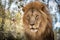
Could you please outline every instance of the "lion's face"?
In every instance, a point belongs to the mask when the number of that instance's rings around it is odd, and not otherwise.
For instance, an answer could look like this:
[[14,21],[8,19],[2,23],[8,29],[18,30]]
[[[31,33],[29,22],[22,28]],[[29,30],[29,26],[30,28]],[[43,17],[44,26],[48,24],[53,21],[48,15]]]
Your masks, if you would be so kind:
[[38,31],[40,22],[41,22],[41,14],[38,10],[34,9],[30,9],[26,14],[25,17],[26,23],[28,26],[26,27],[30,29],[30,30],[35,32]]
[[[42,12],[40,12],[39,10],[36,9],[31,9],[26,12],[26,14],[25,13],[23,18],[24,27],[27,33],[31,35],[34,35],[34,37],[38,34],[38,35],[41,35],[45,30],[46,27],[45,27],[46,26],[47,20],[45,20],[46,17],[44,18],[44,15],[42,15]],[[44,24],[44,25],[43,24]],[[36,33],[37,33],[37,34]],[[39,34],[38,33],[39,33]]]

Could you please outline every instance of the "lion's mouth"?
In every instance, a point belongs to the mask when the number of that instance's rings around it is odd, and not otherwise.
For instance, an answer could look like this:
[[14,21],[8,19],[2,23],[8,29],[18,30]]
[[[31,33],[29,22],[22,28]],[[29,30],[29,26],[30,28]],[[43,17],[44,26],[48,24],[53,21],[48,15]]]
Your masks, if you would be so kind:
[[37,28],[31,28],[31,32],[37,32],[38,31]]

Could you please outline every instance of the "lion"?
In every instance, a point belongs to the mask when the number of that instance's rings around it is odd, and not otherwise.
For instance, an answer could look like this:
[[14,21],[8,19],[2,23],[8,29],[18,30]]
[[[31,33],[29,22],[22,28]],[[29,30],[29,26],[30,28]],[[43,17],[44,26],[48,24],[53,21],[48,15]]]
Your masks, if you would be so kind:
[[25,31],[25,35],[27,39],[28,40],[54,40],[54,33],[52,27],[53,29],[52,24],[52,19],[50,14],[48,10],[48,7],[43,3],[35,1],[36,2],[32,2],[24,6],[23,9],[24,14],[23,17],[23,26]]

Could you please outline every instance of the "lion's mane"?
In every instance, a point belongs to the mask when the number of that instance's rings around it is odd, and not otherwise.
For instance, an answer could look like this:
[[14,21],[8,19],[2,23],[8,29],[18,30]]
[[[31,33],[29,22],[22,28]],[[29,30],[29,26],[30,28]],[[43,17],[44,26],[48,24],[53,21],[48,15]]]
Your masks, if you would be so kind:
[[[52,25],[52,21],[51,16],[49,13],[48,9],[46,5],[40,2],[35,1],[37,2],[32,2],[28,4],[24,7],[23,8],[24,13],[23,18],[23,24],[25,29],[26,27],[25,32],[25,33],[27,40],[54,40],[54,35],[52,27],[53,29]],[[39,18],[37,19],[41,20],[40,25],[39,23],[39,28],[38,32],[34,33],[30,31],[29,26],[29,22],[28,24],[26,19],[27,18],[25,18],[28,13],[27,12],[31,9],[33,8],[39,11],[41,15],[41,19]],[[38,14],[38,13],[37,12],[37,14]],[[37,20],[37,22],[38,22],[38,21]],[[36,22],[36,24],[37,24],[37,23]]]

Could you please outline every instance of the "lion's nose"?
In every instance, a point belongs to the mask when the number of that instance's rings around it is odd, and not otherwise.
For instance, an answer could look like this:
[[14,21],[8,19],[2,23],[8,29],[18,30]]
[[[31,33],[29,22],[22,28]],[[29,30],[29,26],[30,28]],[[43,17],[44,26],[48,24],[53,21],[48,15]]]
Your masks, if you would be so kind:
[[32,26],[35,24],[30,24]]

